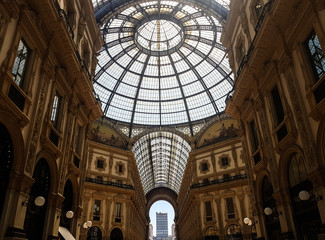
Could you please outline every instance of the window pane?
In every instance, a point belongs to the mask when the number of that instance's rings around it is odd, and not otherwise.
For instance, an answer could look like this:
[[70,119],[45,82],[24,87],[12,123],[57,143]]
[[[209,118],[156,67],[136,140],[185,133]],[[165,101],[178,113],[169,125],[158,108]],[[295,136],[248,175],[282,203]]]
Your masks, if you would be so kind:
[[284,112],[283,108],[282,103],[278,89],[278,88],[276,85],[271,91],[272,101],[273,99],[273,104],[275,112],[275,117],[276,123],[275,123],[277,127],[284,119]]
[[13,79],[16,84],[21,87],[23,86],[23,80],[25,71],[27,64],[28,59],[30,52],[24,40],[20,40],[19,44],[16,58],[12,69]]
[[121,217],[121,206],[122,208],[121,204],[122,203],[116,203],[116,217]]
[[54,127],[57,128],[58,126],[58,117],[60,106],[61,101],[61,97],[57,92],[56,94],[53,101],[52,112],[51,117],[51,121]]
[[308,51],[312,61],[312,65],[314,72],[316,83],[317,81],[317,80],[321,78],[325,72],[325,57],[321,46],[317,35],[316,35],[315,31],[312,31],[312,32],[307,39],[305,43],[306,47]]

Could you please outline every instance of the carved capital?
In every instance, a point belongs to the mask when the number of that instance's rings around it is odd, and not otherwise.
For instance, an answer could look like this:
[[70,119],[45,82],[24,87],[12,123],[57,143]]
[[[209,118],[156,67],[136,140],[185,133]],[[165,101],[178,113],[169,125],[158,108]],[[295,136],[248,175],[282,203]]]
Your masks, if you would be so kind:
[[16,192],[19,192],[29,195],[30,191],[31,188],[34,182],[34,179],[31,177],[24,174],[17,172],[14,171],[10,172],[10,182],[8,188]]
[[62,204],[64,200],[64,198],[61,194],[51,193],[50,193],[48,197],[48,206],[55,208],[60,209],[62,208]]

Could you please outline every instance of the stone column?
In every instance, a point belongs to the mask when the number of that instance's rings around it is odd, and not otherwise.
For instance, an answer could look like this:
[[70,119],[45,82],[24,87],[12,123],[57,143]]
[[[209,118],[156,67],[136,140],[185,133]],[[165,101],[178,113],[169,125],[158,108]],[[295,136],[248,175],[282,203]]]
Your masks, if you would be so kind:
[[106,198],[106,210],[105,221],[106,235],[108,238],[109,239],[110,229],[111,223],[110,225],[111,218],[112,220],[111,213],[111,209],[112,201],[110,199]]
[[3,217],[1,223],[2,228],[3,227],[0,231],[0,235],[5,237],[6,240],[11,240],[19,238],[20,239],[27,239],[24,229],[24,224],[27,207],[26,206],[28,202],[30,190],[34,182],[32,178],[24,174],[12,171],[10,174],[10,180],[8,188],[4,206],[6,206],[3,210]]
[[49,240],[56,239],[58,239],[58,230],[60,222],[60,218],[62,211],[62,205],[64,198],[61,194],[50,193],[48,197],[47,210],[47,218],[44,227],[44,231],[48,237]]
[[224,229],[222,215],[221,203],[221,199],[219,198],[218,198],[214,200],[217,206],[217,218],[218,224],[219,238],[222,239],[224,238]]

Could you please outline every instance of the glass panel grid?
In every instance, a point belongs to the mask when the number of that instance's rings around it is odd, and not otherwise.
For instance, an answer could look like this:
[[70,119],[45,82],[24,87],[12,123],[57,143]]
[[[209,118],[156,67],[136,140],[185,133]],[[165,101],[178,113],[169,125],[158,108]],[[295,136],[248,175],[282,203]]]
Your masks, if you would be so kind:
[[[98,65],[96,69],[95,84],[94,88],[100,97],[105,115],[118,121],[127,122],[133,119],[133,123],[143,125],[171,125],[204,119],[217,113],[213,104],[217,103],[218,109],[224,109],[224,97],[232,88],[231,84],[224,80],[229,73],[229,79],[232,83],[232,76],[224,48],[220,43],[220,33],[221,25],[217,19],[206,14],[201,9],[187,5],[183,6],[181,11],[173,9],[180,4],[175,1],[163,1],[158,9],[158,1],[140,3],[141,8],[128,7],[119,14],[103,23],[100,27],[106,45],[100,52]],[[105,1],[93,0],[94,6],[103,5]],[[229,1],[217,0],[223,6],[229,5]],[[204,91],[210,91],[209,95]],[[216,45],[212,46],[215,41]]]
[[[145,194],[157,187],[168,187],[178,193],[186,165],[190,150],[191,150],[190,146],[187,142],[177,135],[167,132],[155,132],[147,135],[138,140],[133,146],[132,151],[135,155],[136,162],[140,175],[141,180],[144,188]],[[151,155],[149,155],[149,150],[144,148],[148,146],[150,149]]]

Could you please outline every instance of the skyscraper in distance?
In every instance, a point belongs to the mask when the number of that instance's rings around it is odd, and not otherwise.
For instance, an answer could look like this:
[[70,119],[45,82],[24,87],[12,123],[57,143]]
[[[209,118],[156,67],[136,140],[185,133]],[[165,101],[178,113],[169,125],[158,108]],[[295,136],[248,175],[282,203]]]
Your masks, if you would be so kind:
[[168,239],[168,214],[166,213],[156,212],[156,228],[157,240],[163,240]]

